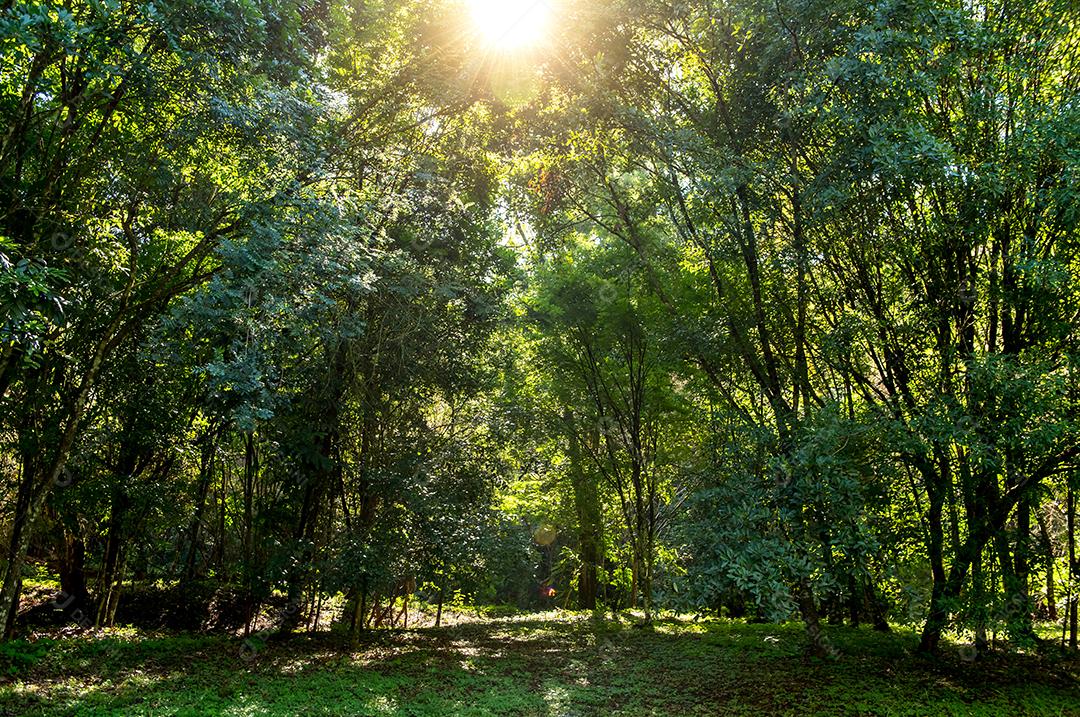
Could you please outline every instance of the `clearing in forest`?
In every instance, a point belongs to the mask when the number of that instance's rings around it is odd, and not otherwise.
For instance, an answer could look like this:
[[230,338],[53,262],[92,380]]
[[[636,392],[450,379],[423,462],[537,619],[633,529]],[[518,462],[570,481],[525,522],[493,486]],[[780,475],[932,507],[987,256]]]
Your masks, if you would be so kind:
[[45,644],[34,663],[0,689],[0,715],[551,715],[1030,715],[1080,715],[1079,663],[1073,658],[1030,657],[1020,654],[990,656],[975,666],[954,652],[933,660],[915,656],[916,636],[906,631],[883,635],[864,628],[837,627],[828,632],[837,660],[806,658],[800,625],[751,625],[732,621],[669,619],[643,630],[627,620],[596,619],[583,615],[546,613],[417,630],[371,632],[357,650],[347,650],[334,634],[261,643],[246,651],[236,638],[130,634],[98,639],[68,638]]

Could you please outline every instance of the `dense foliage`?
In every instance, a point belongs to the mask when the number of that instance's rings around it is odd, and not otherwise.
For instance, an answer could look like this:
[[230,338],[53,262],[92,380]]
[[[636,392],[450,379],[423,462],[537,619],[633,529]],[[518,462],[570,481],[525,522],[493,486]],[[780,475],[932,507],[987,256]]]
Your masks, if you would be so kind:
[[1076,647],[1080,568],[1075,546],[1076,492],[1080,487],[1080,264],[1080,13],[1070,0],[703,1],[565,0],[546,40],[516,53],[488,46],[465,24],[459,4],[429,0],[163,0],[158,2],[15,0],[0,14],[0,472],[6,540],[0,610],[6,637],[16,634],[23,580],[41,566],[59,575],[61,609],[93,625],[112,625],[128,591],[147,585],[227,596],[247,633],[269,614],[277,631],[337,625],[351,634],[402,620],[414,591],[440,607],[449,600],[641,610],[647,623],[659,608],[804,623],[812,651],[831,652],[824,622],[918,625],[929,653],[947,632],[984,652],[997,632],[1019,645],[1040,642],[1035,623],[1052,619]]

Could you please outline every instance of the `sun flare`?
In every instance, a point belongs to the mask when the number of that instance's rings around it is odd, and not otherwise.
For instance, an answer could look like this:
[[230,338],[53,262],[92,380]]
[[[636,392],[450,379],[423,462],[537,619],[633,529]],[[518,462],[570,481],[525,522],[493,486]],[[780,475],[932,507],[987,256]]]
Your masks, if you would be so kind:
[[471,19],[481,38],[490,47],[503,51],[521,49],[536,45],[544,38],[547,33],[550,20],[550,0],[466,0]]

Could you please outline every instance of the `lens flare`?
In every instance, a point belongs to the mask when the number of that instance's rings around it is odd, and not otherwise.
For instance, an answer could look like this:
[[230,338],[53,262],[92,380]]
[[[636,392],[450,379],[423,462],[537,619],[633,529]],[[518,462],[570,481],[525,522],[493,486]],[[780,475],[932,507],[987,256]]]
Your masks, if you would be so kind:
[[548,0],[467,0],[468,8],[474,25],[485,44],[494,49],[502,51],[521,49],[536,45],[546,36],[550,21],[550,6]]

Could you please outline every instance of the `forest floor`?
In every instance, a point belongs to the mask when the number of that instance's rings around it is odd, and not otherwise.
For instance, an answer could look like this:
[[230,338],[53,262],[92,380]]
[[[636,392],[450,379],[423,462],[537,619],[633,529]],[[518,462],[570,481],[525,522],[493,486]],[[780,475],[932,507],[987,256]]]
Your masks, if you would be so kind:
[[541,715],[554,717],[596,715],[1080,715],[1080,661],[1065,656],[997,655],[972,663],[957,652],[932,660],[915,655],[916,636],[908,631],[884,635],[862,628],[830,627],[827,638],[835,659],[807,658],[799,625],[750,625],[735,621],[667,619],[646,630],[626,619],[599,619],[586,615],[560,612],[490,619],[440,628],[370,632],[357,650],[347,650],[332,632],[279,641],[247,641],[231,636],[164,635],[119,628],[106,636],[77,635],[12,644],[0,654],[9,673],[0,684],[0,715]]

